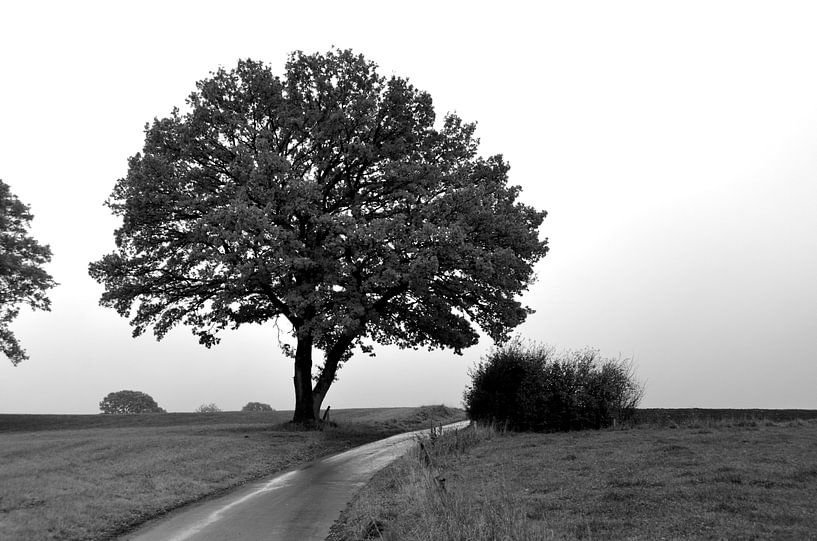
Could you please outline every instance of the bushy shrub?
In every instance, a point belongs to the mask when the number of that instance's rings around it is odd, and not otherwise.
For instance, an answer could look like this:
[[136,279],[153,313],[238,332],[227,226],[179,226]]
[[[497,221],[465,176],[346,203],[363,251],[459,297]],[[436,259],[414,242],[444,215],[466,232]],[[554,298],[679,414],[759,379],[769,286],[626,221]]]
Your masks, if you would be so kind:
[[590,349],[560,353],[551,347],[535,344],[525,344],[518,340],[494,351],[471,371],[471,385],[465,390],[464,401],[470,418],[475,421],[493,423],[512,430],[531,431],[558,431],[602,428],[627,419],[632,416],[643,394],[643,387],[636,380],[631,362],[625,359],[601,358],[598,351]]
[[243,407],[241,411],[244,412],[272,411],[275,411],[269,404],[257,402],[249,402]]
[[207,404],[203,404],[196,408],[195,412],[200,413],[213,413],[223,411],[214,403]]
[[149,413],[165,413],[165,410],[160,407],[152,397],[145,393],[137,391],[127,390],[109,393],[99,404],[101,412],[105,414],[126,414]]

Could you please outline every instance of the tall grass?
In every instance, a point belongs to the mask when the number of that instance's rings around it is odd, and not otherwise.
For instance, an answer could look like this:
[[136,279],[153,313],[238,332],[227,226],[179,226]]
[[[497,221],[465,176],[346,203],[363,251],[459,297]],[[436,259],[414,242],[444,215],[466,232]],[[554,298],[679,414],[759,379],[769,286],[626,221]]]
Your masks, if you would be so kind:
[[[520,501],[520,496],[501,478],[487,477],[475,488],[473,483],[459,483],[457,479],[445,478],[445,472],[452,470],[458,461],[465,460],[468,451],[479,444],[500,436],[493,426],[473,424],[462,430],[443,433],[433,430],[430,438],[418,440],[418,445],[377,479],[383,489],[363,493],[348,510],[343,533],[335,532],[331,539],[381,539],[391,541],[407,539],[435,541],[444,539],[478,541],[496,540],[521,541],[547,538],[547,532],[528,518]],[[382,494],[388,494],[388,502],[377,498]]]
[[373,539],[456,541],[584,539],[814,539],[817,523],[813,510],[817,476],[813,450],[817,429],[817,420],[713,419],[702,425],[647,427],[547,434],[501,432],[477,426],[457,434],[439,434],[375,477],[343,514],[343,522],[333,530],[330,541]]

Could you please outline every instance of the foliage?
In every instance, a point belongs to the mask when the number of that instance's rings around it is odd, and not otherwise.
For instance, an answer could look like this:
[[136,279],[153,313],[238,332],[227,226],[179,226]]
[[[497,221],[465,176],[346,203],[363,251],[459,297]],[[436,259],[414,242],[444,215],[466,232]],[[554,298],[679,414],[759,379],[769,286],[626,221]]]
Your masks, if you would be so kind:
[[99,404],[100,409],[103,414],[127,414],[150,413],[165,413],[164,409],[160,408],[154,399],[146,393],[137,391],[127,390],[109,393]]
[[196,408],[195,413],[217,413],[223,411],[214,403],[207,404],[203,404]]
[[19,315],[20,305],[28,305],[31,309],[50,310],[50,301],[45,294],[46,290],[56,285],[51,276],[41,267],[52,259],[50,248],[46,245],[41,245],[34,239],[28,235],[28,228],[33,217],[28,208],[11,191],[9,186],[0,179],[0,349],[11,361],[14,366],[28,357],[8,325]]
[[419,422],[437,421],[450,418],[462,412],[462,410],[448,407],[443,404],[438,405],[419,406],[411,417]]
[[556,431],[603,428],[632,417],[643,394],[643,387],[636,381],[632,365],[628,360],[601,358],[596,350],[587,349],[559,354],[553,348],[540,345],[527,345],[517,340],[494,351],[471,372],[472,383],[465,391],[464,401],[471,419],[507,426],[511,430]]
[[270,411],[275,411],[269,404],[257,402],[248,402],[240,411],[247,412]]
[[[477,325],[495,340],[501,340],[531,312],[517,300],[533,278],[533,264],[546,254],[547,242],[538,240],[538,229],[546,214],[516,201],[521,188],[508,185],[508,165],[501,156],[478,157],[475,126],[449,114],[437,128],[431,97],[400,78],[378,75],[375,64],[345,49],[321,54],[293,53],[281,79],[262,63],[244,59],[232,70],[219,69],[190,95],[186,114],[177,110],[147,126],[144,149],[129,160],[128,174],[118,181],[107,204],[124,221],[115,234],[117,250],[90,265],[90,275],[106,287],[100,302],[131,320],[134,336],[151,328],[159,340],[176,324],[188,325],[206,347],[213,346],[223,328],[287,319],[298,345],[285,351],[295,356],[296,420],[314,420],[340,365],[349,359],[355,346],[371,353],[371,341],[403,347],[448,347],[458,352],[478,341]],[[312,348],[323,350],[324,358],[313,375]]]

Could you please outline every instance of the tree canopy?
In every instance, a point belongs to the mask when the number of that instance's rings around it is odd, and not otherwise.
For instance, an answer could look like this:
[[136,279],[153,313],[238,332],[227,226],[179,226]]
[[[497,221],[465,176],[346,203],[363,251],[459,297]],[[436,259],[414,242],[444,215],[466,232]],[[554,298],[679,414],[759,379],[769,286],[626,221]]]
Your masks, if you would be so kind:
[[203,404],[197,407],[195,410],[196,413],[215,413],[222,412],[221,408],[219,408],[216,404],[211,402],[212,403]]
[[28,207],[13,194],[7,184],[0,179],[0,349],[11,361],[15,365],[29,357],[8,325],[19,315],[20,305],[26,305],[33,309],[50,310],[50,301],[45,292],[56,284],[51,276],[41,267],[52,259],[49,246],[40,244],[28,234],[30,223],[33,218]]
[[273,411],[275,410],[268,404],[257,402],[248,402],[242,409],[241,411],[244,412]]
[[[177,109],[146,126],[144,150],[130,159],[127,175],[118,180],[107,204],[124,221],[115,234],[117,250],[90,265],[90,274],[106,287],[100,302],[130,319],[135,337],[151,327],[159,340],[176,324],[188,325],[206,347],[216,344],[221,329],[286,318],[297,341],[295,352],[296,421],[313,419],[341,364],[349,359],[356,345],[369,352],[372,342],[408,347],[451,348],[457,352],[478,342],[477,326],[499,342],[531,312],[517,300],[533,277],[533,264],[547,252],[547,243],[537,237],[545,213],[517,201],[521,188],[508,185],[508,165],[501,156],[478,157],[475,126],[450,113],[437,125],[431,97],[402,78],[379,76],[375,64],[345,49],[323,54],[293,53],[282,78],[261,62],[241,60],[233,70],[220,69],[197,84],[184,113]],[[323,350],[323,361],[313,369],[312,348]]]
[[166,411],[161,408],[151,396],[143,392],[128,390],[109,393],[99,404],[101,412],[105,414],[127,414],[150,413],[163,413]]

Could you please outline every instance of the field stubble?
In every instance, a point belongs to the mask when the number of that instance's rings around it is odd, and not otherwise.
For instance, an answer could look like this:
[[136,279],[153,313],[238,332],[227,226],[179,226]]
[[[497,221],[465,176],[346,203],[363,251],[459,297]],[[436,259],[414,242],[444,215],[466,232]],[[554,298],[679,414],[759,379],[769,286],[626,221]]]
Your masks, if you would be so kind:
[[653,425],[626,429],[543,434],[501,433],[481,427],[467,429],[459,434],[443,435],[380,472],[356,498],[333,529],[331,539],[437,540],[658,539],[713,539],[732,538],[813,539],[817,530],[817,425],[816,421],[700,420],[674,427]]

